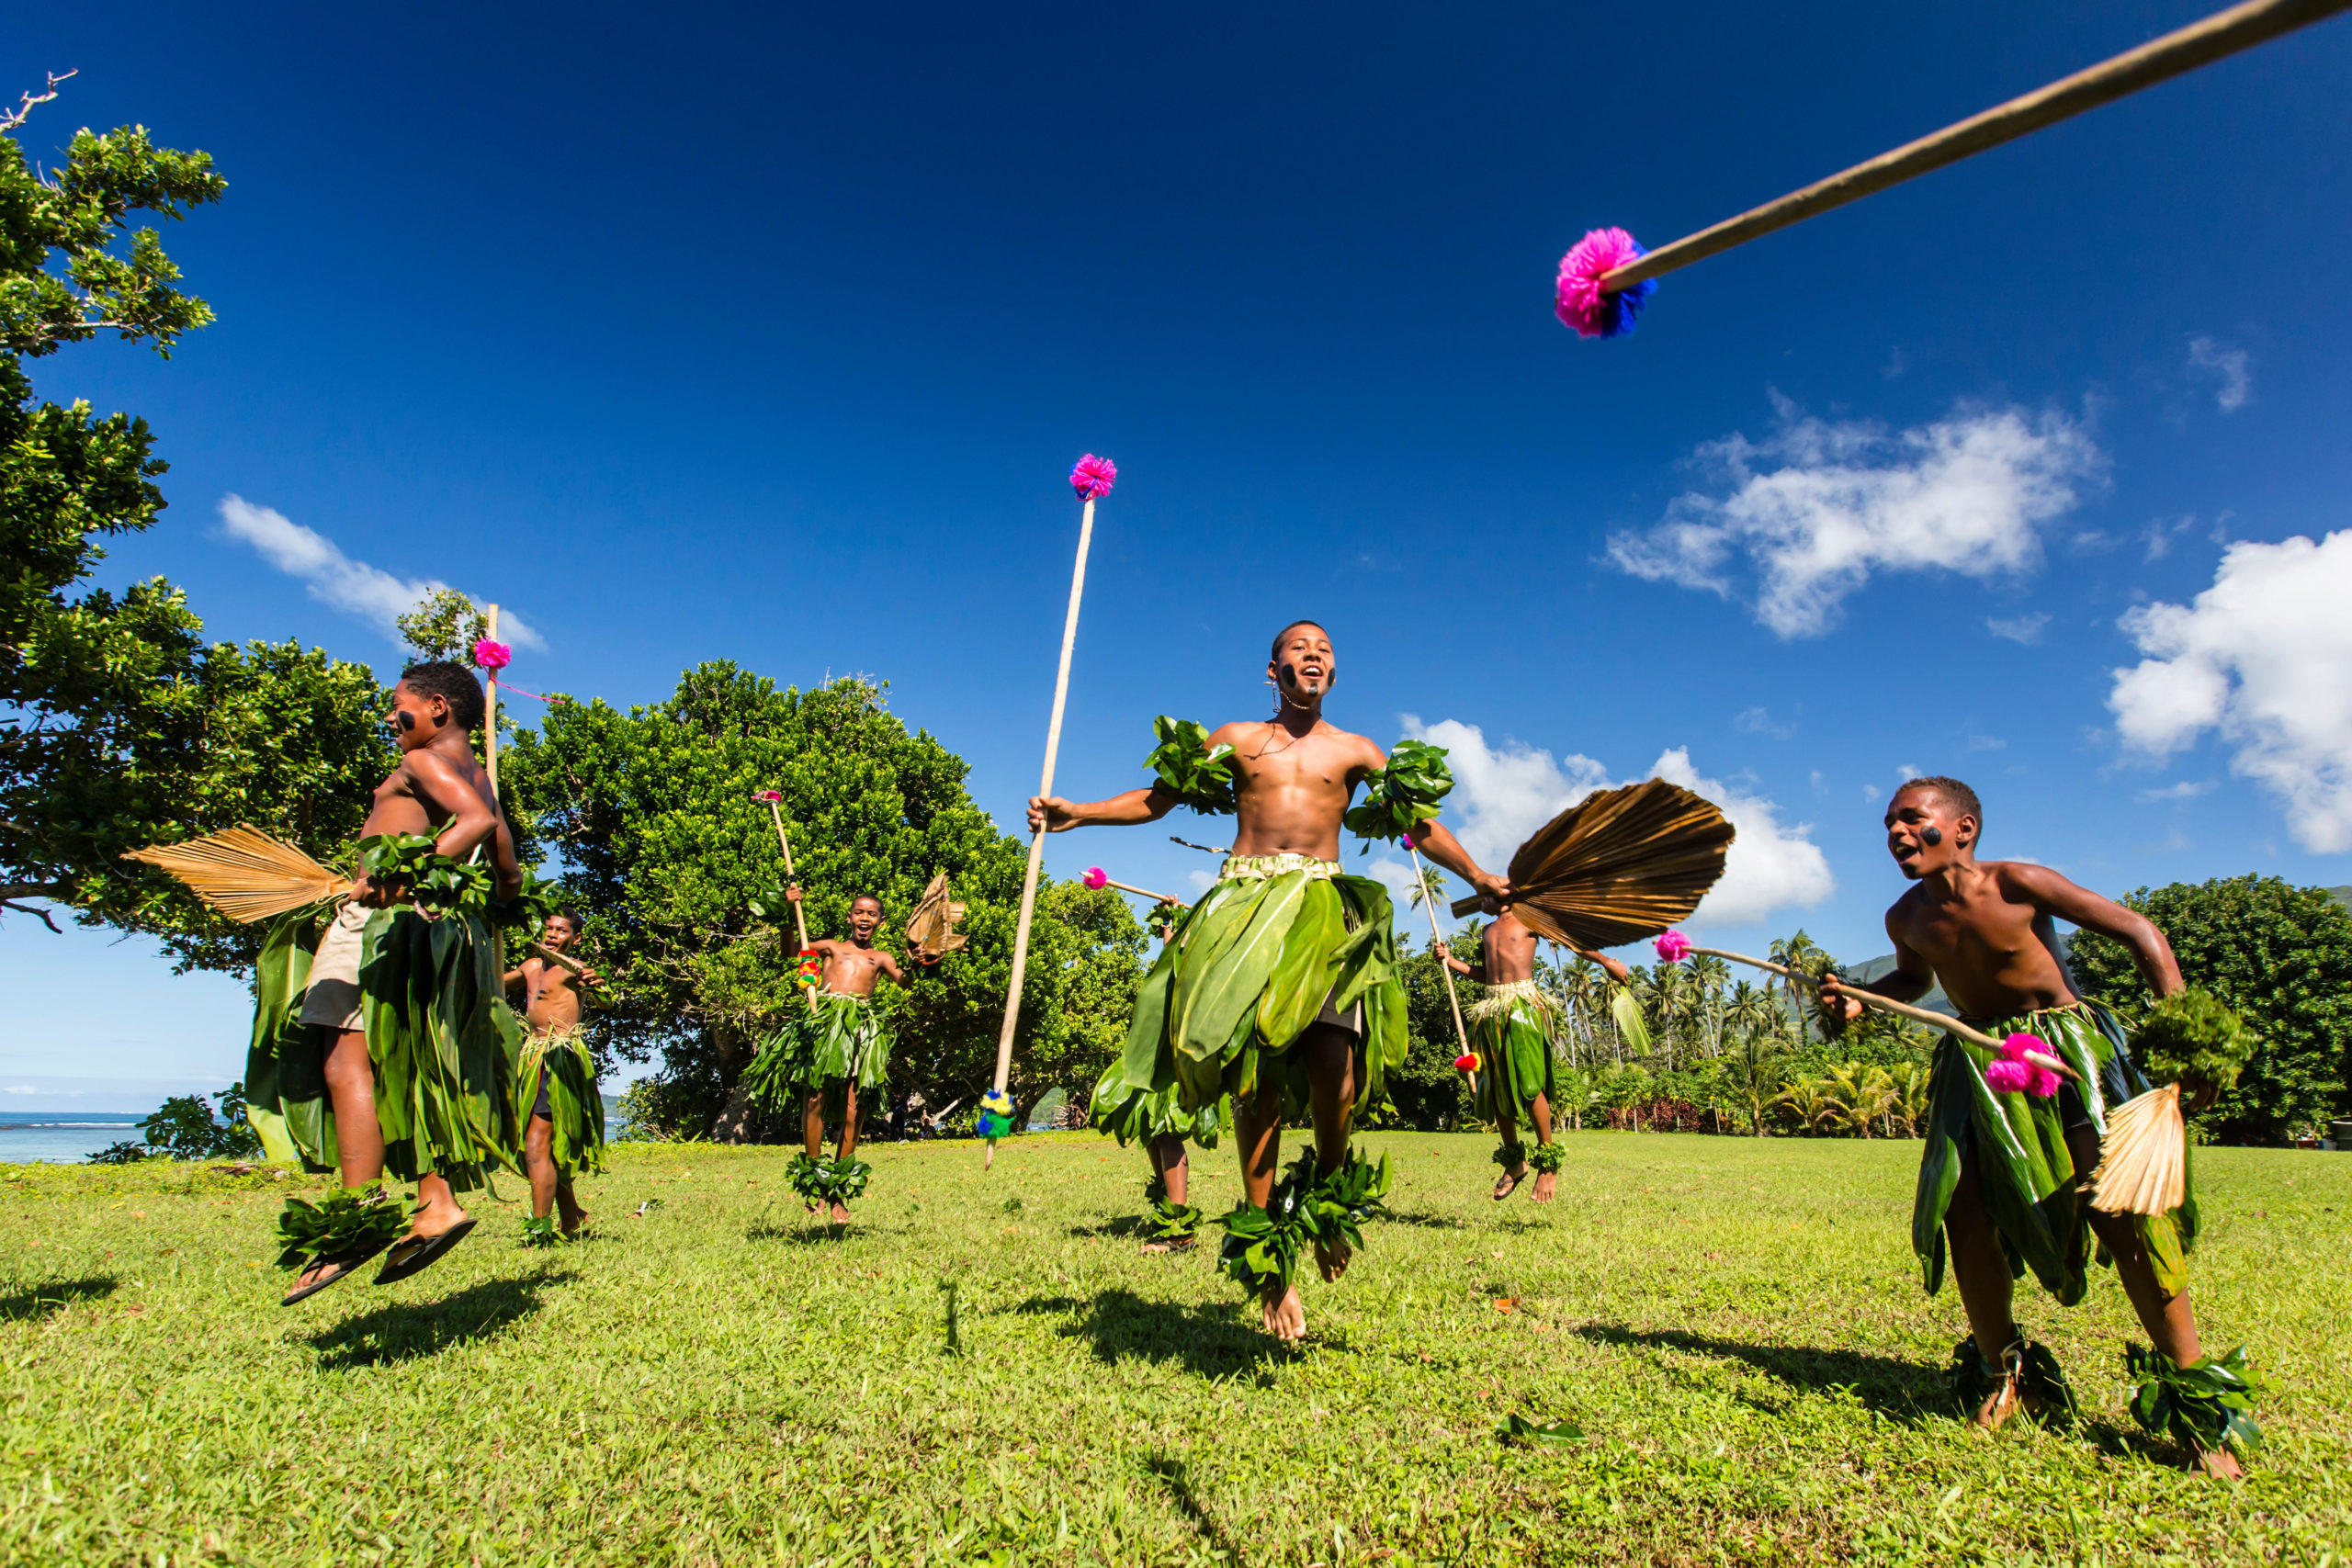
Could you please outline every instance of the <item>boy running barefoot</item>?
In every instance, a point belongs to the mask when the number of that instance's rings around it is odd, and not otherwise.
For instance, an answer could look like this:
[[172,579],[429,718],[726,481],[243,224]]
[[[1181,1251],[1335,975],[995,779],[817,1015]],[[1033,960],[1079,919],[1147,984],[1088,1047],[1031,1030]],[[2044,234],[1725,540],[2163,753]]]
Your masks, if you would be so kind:
[[[1476,1079],[1477,1113],[1495,1122],[1503,1145],[1494,1157],[1503,1168],[1491,1195],[1498,1202],[1512,1194],[1532,1168],[1537,1172],[1531,1201],[1545,1204],[1553,1200],[1562,1156],[1553,1141],[1550,1097],[1554,1089],[1555,1048],[1559,1021],[1557,1001],[1534,982],[1534,968],[1539,938],[1503,904],[1483,933],[1481,962],[1472,965],[1454,957],[1446,942],[1437,942],[1435,952],[1451,969],[1489,987],[1466,1014],[1471,1046],[1483,1062]],[[1571,949],[1600,965],[1614,983],[1624,985],[1631,976],[1623,964],[1602,953]],[[1532,1159],[1516,1134],[1532,1120],[1538,1141]]]
[[[848,1225],[852,1217],[845,1201],[862,1192],[871,1168],[853,1158],[864,1113],[885,1081],[892,1036],[872,998],[880,977],[906,984],[897,960],[872,940],[885,919],[881,901],[872,895],[861,895],[851,903],[848,940],[820,939],[807,949],[822,959],[822,977],[810,1011],[772,1041],[753,1067],[766,1085],[786,1087],[802,1109],[805,1152],[794,1168],[809,1213],[824,1204],[831,1225]],[[839,1119],[842,1132],[833,1162],[822,1160],[823,1129],[828,1119]],[[800,903],[803,892],[797,884],[786,890],[789,901]],[[763,1096],[773,1106],[791,1102],[772,1090]]]
[[[583,1005],[582,989],[599,985],[597,971],[534,955],[503,976],[508,987],[523,988],[529,1037],[519,1065],[516,1102],[528,1107],[523,1153],[533,1198],[533,1217],[525,1226],[526,1245],[551,1240],[550,1211],[560,1209],[560,1235],[570,1238],[591,1218],[575,1199],[573,1178],[581,1168],[600,1169],[605,1130],[602,1099],[597,1089],[594,1062],[578,1037]],[[577,914],[562,913],[548,918],[538,940],[548,952],[568,957],[578,945],[582,926]]]
[[[1394,803],[1405,791],[1381,748],[1325,720],[1321,709],[1336,678],[1333,647],[1320,625],[1301,620],[1275,637],[1265,674],[1280,695],[1273,718],[1228,724],[1209,734],[1163,720],[1157,784],[1091,804],[1033,796],[1027,815],[1032,830],[1157,821],[1181,803],[1238,815],[1237,835],[1220,877],[1186,915],[1144,983],[1124,1058],[1130,1089],[1176,1090],[1179,1109],[1196,1113],[1231,1093],[1246,1199],[1227,1221],[1227,1269],[1260,1295],[1264,1328],[1285,1341],[1305,1337],[1304,1304],[1291,1279],[1303,1215],[1359,1213],[1385,1185],[1349,1147],[1353,1115],[1377,1094],[1385,1073],[1405,1059],[1407,1027],[1386,888],[1374,880],[1340,874],[1340,829],[1359,784]],[[1481,870],[1444,827],[1429,818],[1409,829],[1420,849],[1486,894],[1507,897],[1508,883]],[[1286,1200],[1272,1209],[1283,1119],[1311,1118],[1315,1156],[1282,1179]],[[1310,1239],[1323,1278],[1336,1281],[1350,1263],[1349,1222],[1317,1222]],[[1449,779],[1418,807],[1426,814]]]
[[[2126,1053],[2123,1033],[2111,1010],[2078,998],[2055,948],[2054,919],[2124,943],[2156,997],[2181,991],[2184,983],[2164,933],[2144,918],[2035,863],[1976,860],[1984,813],[1975,793],[1957,780],[1933,776],[1906,783],[1891,800],[1884,819],[1890,853],[1913,886],[1886,913],[1897,966],[1869,987],[1824,980],[1822,1003],[1835,1017],[1856,1018],[1862,1006],[1843,989],[1915,1000],[1939,980],[1962,1019],[1998,1040],[2017,1032],[2038,1036],[2074,1073],[2048,1095],[1993,1088],[1984,1070],[1996,1055],[1948,1034],[1937,1048],[1912,1235],[1931,1294],[1939,1285],[1947,1247],[1973,1341],[1957,1348],[1954,1372],[1962,1385],[1984,1392],[1974,1420],[1990,1430],[2019,1410],[2069,1416],[2074,1400],[2047,1349],[2024,1340],[2011,1314],[2013,1279],[2029,1269],[2063,1305],[2083,1299],[2095,1236],[2109,1255],[2155,1351],[2179,1368],[2199,1361],[2201,1352],[2185,1273],[2198,1223],[2193,1186],[2177,1210],[2154,1217],[2104,1213],[2090,1205],[2086,1180],[2098,1163],[2108,1112],[2151,1087]],[[2196,1464],[2213,1475],[2237,1476],[2236,1460],[2221,1449],[2196,1453]]]
[[[345,1190],[374,1184],[386,1171],[416,1182],[419,1202],[407,1233],[392,1242],[378,1283],[406,1278],[436,1261],[476,1224],[457,1202],[456,1189],[478,1186],[484,1165],[513,1162],[512,1144],[484,1108],[505,1100],[503,1046],[486,1004],[438,1021],[418,1016],[413,990],[372,996],[391,964],[378,957],[413,949],[425,925],[399,881],[373,881],[363,873],[311,959],[300,1022],[332,1036],[323,1052],[326,1115],[295,1097],[301,1064],[272,1063],[277,1113],[308,1160],[338,1165]],[[409,667],[395,685],[390,720],[402,761],[377,789],[361,836],[432,834],[436,855],[462,863],[479,848],[487,852],[499,898],[512,898],[523,885],[512,839],[472,739],[485,715],[482,691],[470,670],[437,660]],[[317,1257],[299,1274],[285,1301],[288,1305],[342,1279],[384,1246],[376,1239]],[[455,1037],[458,1074],[415,1070],[436,1032]],[[465,950],[454,955],[458,965],[487,961],[486,934],[475,920],[459,918]],[[379,1079],[399,1086],[401,1100],[379,1121]],[[454,970],[458,984],[478,977]]]

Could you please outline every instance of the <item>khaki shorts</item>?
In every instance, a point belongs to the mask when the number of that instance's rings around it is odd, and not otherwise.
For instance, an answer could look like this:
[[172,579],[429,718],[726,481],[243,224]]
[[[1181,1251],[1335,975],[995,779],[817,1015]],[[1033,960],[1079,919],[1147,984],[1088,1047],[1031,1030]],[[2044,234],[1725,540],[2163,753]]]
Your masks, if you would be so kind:
[[365,927],[372,911],[347,901],[339,910],[316,949],[300,1022],[346,1032],[364,1030],[358,978]]

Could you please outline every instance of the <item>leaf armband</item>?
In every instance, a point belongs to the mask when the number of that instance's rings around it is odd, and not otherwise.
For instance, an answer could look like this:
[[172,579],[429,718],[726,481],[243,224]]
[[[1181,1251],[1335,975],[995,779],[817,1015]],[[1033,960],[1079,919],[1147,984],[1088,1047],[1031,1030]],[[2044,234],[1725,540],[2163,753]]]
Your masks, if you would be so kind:
[[1205,1216],[1198,1206],[1176,1203],[1162,1195],[1152,1199],[1149,1217],[1145,1224],[1144,1235],[1145,1241],[1177,1247],[1190,1247]]
[[1421,822],[1439,815],[1439,803],[1454,784],[1445,760],[1445,749],[1410,739],[1398,742],[1390,751],[1387,766],[1365,773],[1363,799],[1346,812],[1342,821],[1349,831],[1363,839],[1390,841],[1411,838]]
[[1528,1154],[1529,1164],[1539,1174],[1556,1175],[1564,1164],[1564,1152],[1557,1143],[1539,1142]]
[[1491,1156],[1491,1160],[1507,1173],[1516,1169],[1526,1161],[1529,1154],[1524,1145],[1516,1141],[1499,1144]]
[[2208,1357],[2184,1367],[2159,1351],[2134,1345],[2126,1348],[2127,1374],[2140,1383],[2132,1399],[2132,1416],[2151,1434],[2166,1435],[2197,1451],[2211,1452],[2224,1449],[2242,1460],[2260,1447],[2264,1438],[2253,1414],[2253,1399],[2261,1390],[2260,1382],[2248,1371],[2243,1345],[2220,1358]]
[[1948,1388],[1965,1414],[1980,1409],[2006,1382],[2013,1385],[2023,1412],[2043,1427],[2062,1429],[2072,1425],[2078,1410],[2073,1393],[2052,1353],[2042,1344],[2018,1339],[2005,1350],[2000,1366],[1987,1365],[1972,1338],[1957,1342],[1945,1376]]
[[1381,1209],[1394,1178],[1385,1154],[1375,1168],[1351,1149],[1346,1160],[1327,1176],[1316,1177],[1317,1153],[1310,1145],[1274,1186],[1266,1207],[1240,1203],[1222,1220],[1228,1233],[1220,1253],[1220,1268],[1248,1290],[1263,1294],[1276,1284],[1286,1290],[1295,1277],[1300,1247],[1317,1243],[1328,1249],[1343,1244],[1351,1251],[1363,1249],[1362,1222]]
[[281,1248],[277,1263],[281,1269],[299,1270],[364,1249],[379,1250],[400,1235],[406,1223],[405,1208],[385,1188],[374,1184],[334,1191],[316,1205],[300,1199],[288,1199],[278,1217],[277,1236]]
[[872,1168],[865,1162],[851,1156],[831,1159],[813,1158],[804,1152],[797,1155],[787,1167],[786,1180],[793,1190],[806,1200],[816,1204],[843,1203],[862,1196],[868,1183]]
[[1158,744],[1146,760],[1143,767],[1156,774],[1156,786],[1176,795],[1184,805],[1201,814],[1234,814],[1237,810],[1231,745],[1208,746],[1208,731],[1196,721],[1172,719],[1163,714],[1153,720]]
[[538,1215],[523,1220],[521,1246],[526,1248],[556,1247],[561,1238],[552,1215]]

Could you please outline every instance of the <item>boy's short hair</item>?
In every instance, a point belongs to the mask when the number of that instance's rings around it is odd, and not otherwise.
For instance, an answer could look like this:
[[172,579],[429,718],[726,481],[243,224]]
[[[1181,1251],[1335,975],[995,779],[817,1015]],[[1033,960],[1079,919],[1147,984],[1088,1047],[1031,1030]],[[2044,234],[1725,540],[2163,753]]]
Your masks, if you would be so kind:
[[1979,821],[1980,837],[1984,824],[1984,814],[1977,795],[1968,784],[1954,778],[1941,775],[1932,775],[1907,780],[1898,790],[1927,789],[1935,793],[1962,814],[1973,816]]
[[447,703],[453,722],[469,734],[480,728],[485,717],[485,699],[479,681],[468,668],[452,660],[437,660],[414,663],[402,671],[398,681],[422,695],[440,696]]
[[558,910],[548,917],[548,920],[560,919],[569,922],[575,936],[584,931],[584,922],[580,915],[571,910]]
[[1306,617],[1287,622],[1273,637],[1270,649],[1270,662],[1278,660],[1280,652],[1289,632],[1300,626],[1314,626],[1317,630],[1324,631],[1328,639],[1329,630],[1319,622]]
[[876,904],[878,911],[886,909],[885,902],[877,896],[871,893],[861,893],[854,897],[852,901],[852,908],[859,901],[870,901]]

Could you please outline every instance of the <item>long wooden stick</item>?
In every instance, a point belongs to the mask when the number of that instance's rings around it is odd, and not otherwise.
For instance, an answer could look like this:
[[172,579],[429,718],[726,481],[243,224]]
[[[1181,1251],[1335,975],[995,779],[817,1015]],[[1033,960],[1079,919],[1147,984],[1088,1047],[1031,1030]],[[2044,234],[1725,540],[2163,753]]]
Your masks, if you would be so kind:
[[[497,698],[498,691],[498,670],[487,669],[485,736],[486,739],[486,764],[494,800],[498,794]],[[499,606],[493,603],[485,606],[485,638],[494,643],[497,634]]]
[[[992,1092],[1001,1095],[1007,1087],[1011,1056],[1025,976],[1026,960],[1041,866],[1045,831],[1042,827],[1033,834],[1017,918],[1014,952],[993,1077]],[[1095,499],[1090,496],[1085,500],[1061,646],[1038,795],[1051,795],[1094,515]],[[988,1144],[983,1168],[992,1165],[994,1143]]]
[[[1435,902],[1417,848],[1408,836],[1406,841],[1422,893],[1420,900],[1428,916],[1434,944],[1442,941],[1435,917]],[[1452,968],[1441,957],[1440,969],[1447,992],[1463,1055],[1471,1055]],[[1469,1074],[1474,1098],[1477,1092],[1477,1075],[1475,1069]]]
[[[1859,1002],[1949,1032],[1987,1049],[2000,1052],[2005,1043],[1977,1030],[1954,1018],[1849,985],[1832,976],[1826,981],[1840,995],[1852,998]],[[1823,981],[1791,967],[1724,950],[1692,946],[1690,953],[1713,956],[1766,970],[1789,979],[1792,985],[1817,987]],[[2079,1082],[2081,1075],[2056,1056],[2028,1050],[2025,1059]]]
[[[779,802],[768,801],[782,851],[788,885],[797,881],[786,829],[781,817]],[[803,908],[800,900],[791,900],[800,951],[806,952],[808,946]],[[807,984],[806,996],[813,1010],[818,986],[811,982]]]
[[1187,907],[1171,896],[1165,895],[1105,877],[1104,886],[1152,900],[1157,904],[1171,904],[1180,909]]
[[1600,281],[1604,292],[1623,290],[2110,102],[2351,8],[2352,0],[2248,0],[2241,4],[1660,248],[1610,272]]

